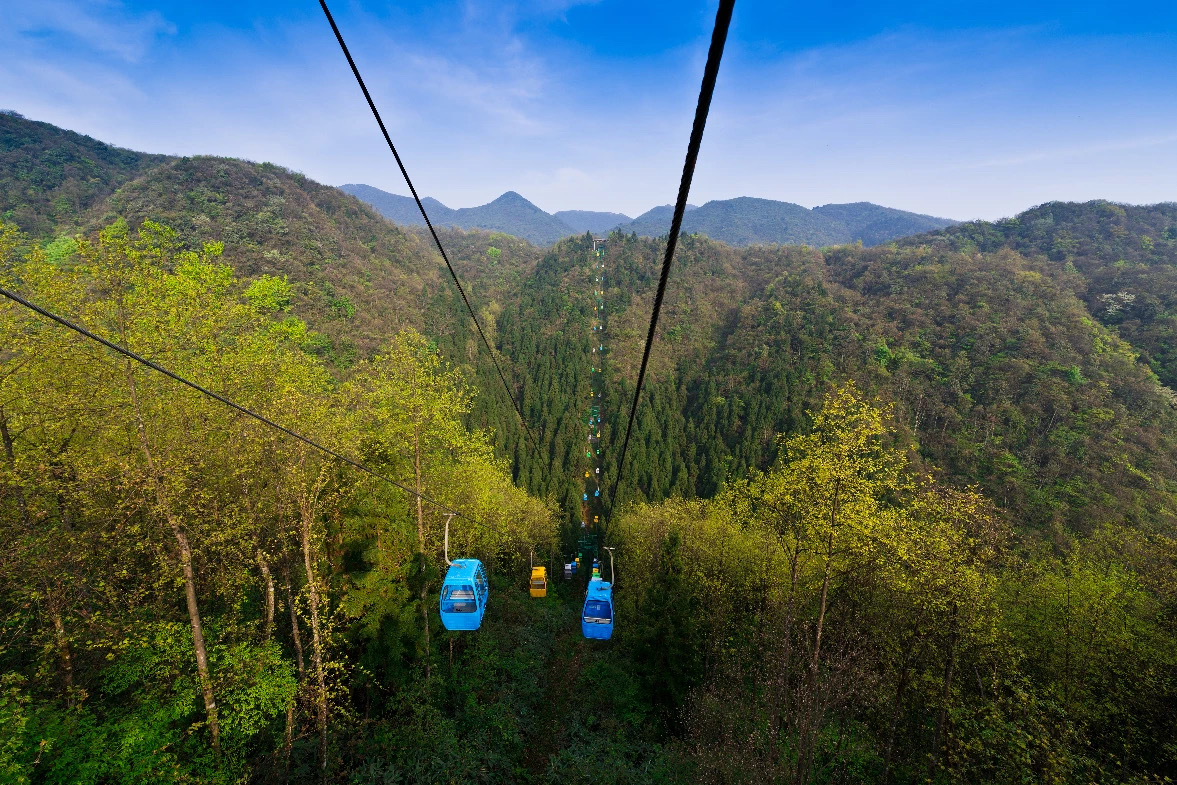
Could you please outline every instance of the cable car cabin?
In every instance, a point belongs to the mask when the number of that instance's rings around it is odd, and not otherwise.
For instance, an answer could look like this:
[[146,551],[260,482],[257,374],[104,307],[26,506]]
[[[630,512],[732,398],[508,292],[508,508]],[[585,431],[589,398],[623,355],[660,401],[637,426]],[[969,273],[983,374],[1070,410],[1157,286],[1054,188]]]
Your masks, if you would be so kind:
[[613,618],[612,587],[610,583],[602,581],[599,577],[594,577],[589,583],[582,614],[582,631],[585,638],[607,640],[611,638],[613,630]]
[[573,576],[573,563],[566,563],[564,566],[564,576],[565,580],[570,580]]
[[531,597],[546,597],[547,589],[546,567],[541,566],[532,568],[529,591]]
[[440,597],[440,615],[444,627],[449,631],[479,629],[484,616],[488,597],[488,583],[485,569],[478,559],[454,559],[447,572],[443,584]]

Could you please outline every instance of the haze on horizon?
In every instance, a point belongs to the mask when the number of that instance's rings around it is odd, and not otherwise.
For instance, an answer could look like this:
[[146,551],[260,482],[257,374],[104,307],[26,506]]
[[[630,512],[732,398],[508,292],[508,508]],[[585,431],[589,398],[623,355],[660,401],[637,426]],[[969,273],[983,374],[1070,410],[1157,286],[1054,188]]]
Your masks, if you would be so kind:
[[[1177,77],[1177,7],[1159,3],[1114,10],[1088,3],[976,3],[975,7],[945,8],[943,3],[844,3],[835,8],[745,1],[738,4],[691,196],[692,204],[747,195],[806,205],[863,201],[954,219],[1000,218],[1045,201],[1103,198],[1135,204],[1177,200],[1177,104],[1168,98]],[[525,2],[360,3],[335,0],[333,10],[420,192],[453,207],[479,206],[512,189],[549,212],[574,209],[638,214],[674,199],[714,11],[713,1],[670,4],[552,0]],[[57,0],[29,3],[0,0],[7,23],[0,30],[0,106],[131,149],[172,154],[213,154],[272,161],[332,185],[359,181],[400,195],[408,192],[316,4],[266,1],[251,4]]]

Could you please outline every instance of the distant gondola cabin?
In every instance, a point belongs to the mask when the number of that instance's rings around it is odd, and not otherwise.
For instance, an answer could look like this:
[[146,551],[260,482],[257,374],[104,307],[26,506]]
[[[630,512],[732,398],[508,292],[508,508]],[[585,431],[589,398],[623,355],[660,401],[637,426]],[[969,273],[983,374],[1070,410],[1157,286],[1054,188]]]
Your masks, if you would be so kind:
[[546,568],[542,566],[532,568],[530,583],[530,597],[546,597],[547,589],[547,585]]
[[613,631],[613,614],[612,591],[611,583],[605,582],[598,577],[594,577],[589,583],[582,614],[582,631],[585,638],[606,640],[610,639]]
[[446,574],[440,597],[440,613],[443,625],[448,630],[478,630],[484,616],[489,592],[486,571],[480,561],[475,559],[454,559]]

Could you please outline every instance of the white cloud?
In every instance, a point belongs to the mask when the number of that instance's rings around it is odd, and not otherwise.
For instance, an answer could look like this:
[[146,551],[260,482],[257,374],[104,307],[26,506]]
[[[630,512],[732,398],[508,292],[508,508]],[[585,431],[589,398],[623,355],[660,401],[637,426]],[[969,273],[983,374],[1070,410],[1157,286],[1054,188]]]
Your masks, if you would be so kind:
[[415,93],[448,102],[463,110],[474,128],[493,121],[505,130],[516,133],[539,134],[549,131],[552,127],[539,110],[540,100],[543,96],[544,82],[539,69],[533,63],[517,62],[494,70],[476,67],[450,59],[431,55],[417,54],[405,58],[412,69],[397,80],[403,88],[412,89]]
[[161,35],[175,34],[175,27],[156,11],[137,14],[131,13],[117,0],[35,0],[35,2],[15,2],[6,10],[4,27],[8,30],[9,45],[13,34],[33,40],[49,35],[61,35],[70,39],[72,43],[114,56],[128,62],[135,62],[141,59]]

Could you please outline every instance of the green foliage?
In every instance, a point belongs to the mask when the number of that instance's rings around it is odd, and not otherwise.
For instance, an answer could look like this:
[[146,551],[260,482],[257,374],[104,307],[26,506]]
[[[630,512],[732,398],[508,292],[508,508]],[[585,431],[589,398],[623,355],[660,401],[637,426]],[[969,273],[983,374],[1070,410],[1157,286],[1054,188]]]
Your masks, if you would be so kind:
[[291,288],[285,275],[276,277],[263,274],[251,282],[244,294],[245,298],[256,308],[260,311],[268,313],[289,311],[291,299]]
[[961,249],[966,243],[986,253],[1009,247],[1029,257],[1041,256],[1060,266],[1093,315],[1128,341],[1166,386],[1177,386],[1177,357],[1173,315],[1177,306],[1173,293],[1177,242],[1173,230],[1177,225],[1177,205],[1170,203],[1145,206],[1118,205],[1100,200],[1084,204],[1052,202],[1039,206],[1006,223],[971,222],[943,231],[940,235],[904,240]]
[[0,212],[4,212],[4,221],[14,223],[35,239],[46,239],[81,226],[85,212],[109,196],[117,188],[146,170],[167,160],[165,156],[145,154],[110,146],[86,136],[57,128],[47,123],[32,121],[11,113],[0,113]]
[[77,254],[78,246],[77,242],[72,238],[63,236],[57,238],[46,244],[45,249],[46,258],[52,264],[64,264]]
[[28,718],[27,713],[29,698],[23,687],[26,680],[18,673],[5,673],[0,679],[0,773],[5,781],[19,785],[29,782],[35,745],[27,733]]
[[[0,719],[4,773],[51,782],[239,782],[266,759],[271,772],[323,759],[320,749],[295,741],[307,735],[326,740],[328,754],[347,737],[352,656],[376,698],[391,684],[411,691],[421,668],[439,661],[438,648],[417,645],[432,610],[435,631],[441,515],[430,508],[421,540],[407,526],[413,506],[401,492],[355,473],[166,379],[115,360],[9,303],[0,324],[6,351],[0,394],[4,440],[0,531],[19,556],[0,567],[6,636],[0,666],[6,673]],[[168,228],[149,221],[136,233],[120,220],[77,246],[77,264],[58,265],[35,247],[20,259],[20,237],[0,231],[3,270],[32,298],[212,388],[395,475],[408,464],[406,437],[426,445],[420,489],[483,522],[456,530],[453,545],[483,558],[491,570],[516,568],[525,553],[554,543],[552,508],[516,489],[483,434],[463,428],[472,392],[423,336],[408,330],[340,386],[305,348],[306,326],[279,315],[287,281],[273,277],[240,286],[215,242],[191,250]],[[382,659],[373,655],[391,640],[403,644]]]
[[935,485],[912,471],[904,452],[886,445],[886,417],[850,385],[831,393],[813,417],[813,432],[786,439],[773,469],[708,501],[632,507],[616,521],[613,535],[625,557],[626,589],[618,612],[635,621],[621,633],[634,643],[672,623],[674,632],[643,648],[640,672],[665,681],[700,657],[705,662],[674,702],[684,713],[694,781],[826,781],[831,771],[853,772],[855,782],[1142,781],[1174,770],[1170,747],[1177,669],[1172,653],[1175,630],[1157,605],[1174,584],[1171,557],[1146,569],[1139,558],[1173,551],[1109,530],[1063,559],[1019,563],[1010,548],[1008,530],[978,494]]

